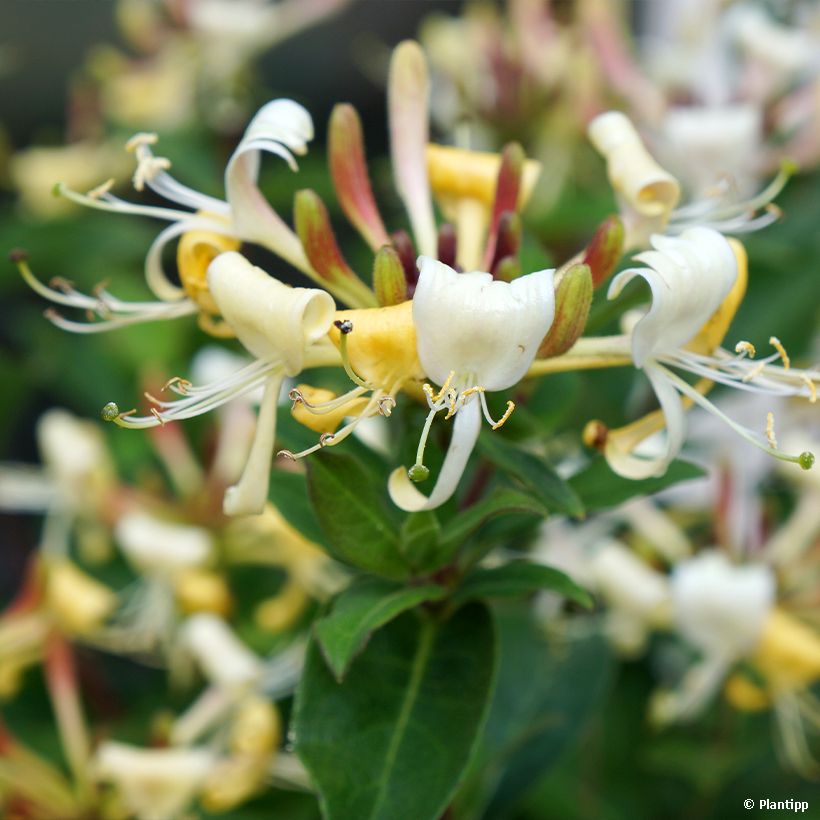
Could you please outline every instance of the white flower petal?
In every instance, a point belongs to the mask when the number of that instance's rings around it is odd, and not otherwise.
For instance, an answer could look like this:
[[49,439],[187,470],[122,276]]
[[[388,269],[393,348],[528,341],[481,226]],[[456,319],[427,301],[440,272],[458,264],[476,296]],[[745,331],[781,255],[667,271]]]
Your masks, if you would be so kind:
[[98,780],[115,783],[128,810],[139,820],[172,820],[179,817],[193,799],[216,763],[216,758],[212,751],[202,748],[181,748],[145,749],[121,743],[106,741],[99,746],[94,761],[94,771]]
[[736,259],[729,243],[720,233],[707,228],[690,228],[677,237],[652,236],[654,250],[640,254],[635,258],[652,267],[625,270],[614,278],[608,292],[608,299],[616,298],[627,283],[637,276],[643,277],[648,283],[652,292],[652,302],[649,310],[636,325],[632,334],[633,358],[636,367],[643,367],[649,359],[683,346],[693,339],[723,301],[733,286],[737,273]]
[[673,572],[671,580],[675,621],[682,636],[696,648],[710,656],[736,659],[753,650],[760,638],[765,620],[774,605],[776,582],[771,569],[763,565],[732,566],[724,554],[714,551],[706,551],[678,565]]
[[471,401],[464,405],[455,416],[451,441],[445,459],[433,490],[428,499],[410,480],[404,467],[398,468],[391,473],[388,483],[388,489],[392,500],[401,509],[411,512],[434,509],[446,502],[456,490],[478,436],[481,424],[481,410],[477,395],[473,396]]
[[420,275],[413,301],[413,316],[417,331],[417,347],[420,360],[428,376],[439,384],[443,384],[450,372],[474,379],[475,383],[491,391],[504,389],[518,382],[526,372],[554,318],[553,270],[546,270],[523,276],[510,283],[494,281],[488,272],[459,273],[439,261],[423,256],[418,259]]
[[259,359],[281,361],[287,375],[295,375],[303,369],[305,350],[328,333],[335,311],[335,304],[329,293],[318,289],[289,287],[270,276],[261,269],[252,265],[238,252],[227,252],[216,257],[209,266],[207,276],[210,291],[223,317],[246,348]]
[[170,576],[185,569],[202,566],[210,559],[212,551],[212,537],[206,529],[162,520],[146,513],[133,512],[120,516],[115,529],[115,537],[122,551],[130,562],[141,572]]
[[652,450],[650,455],[645,451],[656,443],[654,438],[647,443],[647,447],[636,452],[633,441],[626,441],[623,447],[617,433],[610,434],[605,445],[605,456],[612,470],[625,478],[637,480],[663,475],[671,462],[680,451],[684,440],[686,425],[685,410],[678,392],[668,379],[662,368],[650,363],[645,368],[645,372],[650,381],[658,399],[665,418],[666,428],[666,435],[662,445],[662,453]]
[[241,642],[223,619],[210,613],[200,613],[187,618],[180,630],[180,642],[192,654],[206,678],[216,685],[234,689],[242,689],[256,682],[263,671],[263,663],[245,644]]
[[262,401],[259,411],[252,445],[239,482],[226,490],[223,502],[223,509],[226,515],[254,515],[262,513],[268,498],[269,478],[275,438],[277,405],[283,379],[281,373],[271,377],[266,383]]
[[279,217],[259,190],[257,183],[261,151],[271,152],[283,158],[295,172],[297,168],[292,153],[305,154],[307,142],[313,138],[313,125],[309,114],[302,106],[292,100],[278,99],[268,103],[259,110],[252,120],[228,164],[225,175],[226,194],[237,234],[244,239],[269,248],[301,270],[310,267],[298,238],[291,228]]

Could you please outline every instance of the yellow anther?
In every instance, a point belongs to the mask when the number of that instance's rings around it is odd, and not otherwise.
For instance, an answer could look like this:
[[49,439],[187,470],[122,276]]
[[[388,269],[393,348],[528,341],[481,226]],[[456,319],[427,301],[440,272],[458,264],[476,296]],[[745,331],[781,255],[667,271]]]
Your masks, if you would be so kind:
[[768,412],[766,424],[766,436],[769,444],[772,449],[777,449],[777,442],[774,429],[774,416],[773,412]]
[[439,391],[432,397],[432,401],[435,402],[439,401],[446,393],[449,388],[453,378],[455,374],[453,370],[451,370],[448,375],[444,383],[441,387]]
[[751,381],[763,372],[765,366],[765,362],[760,362],[756,367],[751,370],[742,377],[742,382],[747,383]]
[[514,410],[516,405],[512,400],[507,400],[507,407],[504,413],[500,419],[492,425],[492,429],[496,430],[503,426],[510,416]]
[[159,138],[157,133],[147,132],[139,132],[131,137],[126,143],[125,147],[126,151],[133,152],[141,145],[152,145],[157,143]]
[[175,376],[168,380],[161,389],[163,392],[171,388],[176,388],[175,392],[185,393],[188,389],[192,387],[192,383],[183,377]]
[[[156,408],[151,408],[150,411],[152,415],[156,418],[159,423],[161,427],[165,427],[166,421],[164,418]],[[119,418],[123,418],[125,414],[121,414]]]
[[773,346],[777,351],[783,363],[784,370],[788,370],[790,367],[790,359],[784,347],[778,338],[772,335],[769,340],[769,344]]
[[814,404],[817,400],[817,388],[815,383],[807,374],[802,374],[801,377],[802,381],[807,385],[810,394],[809,399],[810,403]]
[[741,355],[745,354],[750,358],[754,358],[756,354],[756,348],[751,342],[743,340],[737,343],[735,347],[735,352]]
[[463,391],[461,395],[463,400],[472,395],[485,392],[485,388],[480,386],[474,386]]
[[145,156],[139,162],[133,176],[132,181],[135,190],[140,191],[144,190],[145,184],[150,181],[161,172],[171,169],[171,161],[167,158],[163,157]]
[[444,420],[449,420],[457,411],[456,403],[457,403],[458,396],[455,391],[451,391],[449,398],[449,408]]
[[94,200],[99,199],[110,191],[113,187],[115,183],[115,178],[110,178],[103,183],[87,192],[87,197]]

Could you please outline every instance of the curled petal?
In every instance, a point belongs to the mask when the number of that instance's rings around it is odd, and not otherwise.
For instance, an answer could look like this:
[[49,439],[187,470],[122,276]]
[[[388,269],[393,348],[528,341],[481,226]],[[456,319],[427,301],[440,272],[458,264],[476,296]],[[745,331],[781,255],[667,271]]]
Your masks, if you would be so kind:
[[451,498],[457,487],[476,442],[481,427],[481,412],[479,400],[475,399],[466,404],[455,416],[451,441],[442,467],[434,488],[429,497],[420,492],[410,480],[404,467],[398,468],[391,473],[388,483],[388,489],[392,500],[399,508],[411,512],[434,509],[442,505]]
[[637,276],[644,277],[652,292],[651,308],[639,321],[632,334],[633,359],[636,367],[643,367],[650,358],[684,345],[692,340],[719,307],[733,286],[737,275],[737,264],[734,252],[726,239],[714,230],[703,228],[691,228],[678,237],[653,236],[652,244],[655,249],[638,255],[636,259],[647,264],[649,268],[634,268],[623,271],[612,280],[608,294],[609,300],[617,297],[627,283]]
[[226,168],[225,179],[226,194],[233,218],[236,233],[245,239],[267,247],[301,270],[308,271],[310,267],[297,236],[273,209],[258,188],[257,182],[262,151],[273,153],[283,158],[294,171],[298,169],[292,153],[301,154],[306,153],[306,143],[313,138],[313,125],[309,114],[302,106],[291,100],[279,99],[268,103],[259,110],[249,125],[242,140],[234,152]]
[[332,296],[320,289],[288,287],[253,265],[237,252],[226,252],[215,258],[209,267],[207,276],[209,289],[223,317],[245,347],[259,359],[281,361],[287,374],[294,375],[302,370],[306,349],[326,334],[333,319],[335,306]]

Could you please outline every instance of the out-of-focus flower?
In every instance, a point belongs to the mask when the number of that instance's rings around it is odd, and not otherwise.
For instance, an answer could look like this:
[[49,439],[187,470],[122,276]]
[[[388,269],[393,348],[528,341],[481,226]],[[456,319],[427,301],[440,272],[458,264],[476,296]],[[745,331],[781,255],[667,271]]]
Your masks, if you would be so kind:
[[127,172],[128,162],[118,147],[110,143],[98,143],[83,141],[61,146],[35,146],[18,151],[9,159],[9,173],[12,183],[20,198],[20,203],[26,212],[41,219],[48,219],[64,215],[74,210],[72,205],[62,197],[56,196],[54,190],[55,182],[62,181],[72,189],[87,190],[95,186],[100,180],[119,176]]

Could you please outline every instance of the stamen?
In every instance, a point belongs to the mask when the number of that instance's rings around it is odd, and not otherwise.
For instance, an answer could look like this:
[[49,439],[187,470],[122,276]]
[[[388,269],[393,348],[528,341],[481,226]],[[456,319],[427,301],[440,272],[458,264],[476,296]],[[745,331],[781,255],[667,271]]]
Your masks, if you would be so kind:
[[777,442],[774,430],[774,416],[773,412],[767,412],[766,431],[766,435],[769,446],[773,449],[777,449]]
[[133,176],[132,181],[135,190],[139,191],[143,191],[147,182],[149,182],[161,172],[169,170],[171,166],[170,160],[164,157],[156,157],[150,154],[147,154],[140,158]]
[[811,404],[815,404],[817,401],[817,388],[815,382],[805,373],[801,375],[801,379],[807,386],[809,390],[809,400]]
[[336,320],[333,325],[340,331],[340,338],[339,349],[344,369],[349,378],[356,384],[368,390],[372,390],[377,389],[372,385],[357,375],[352,367],[347,350],[347,337],[353,330],[353,323],[349,320]]
[[790,367],[790,359],[784,347],[778,338],[772,335],[769,340],[769,344],[775,347],[783,363],[784,370],[788,370]]
[[422,481],[429,476],[429,469],[423,463],[424,452],[433,420],[440,409],[432,408],[428,414],[421,434],[417,451],[415,463],[408,471],[408,478],[415,483]]
[[188,380],[178,376],[174,376],[165,383],[161,389],[163,392],[170,389],[180,395],[187,395],[188,391],[193,387],[192,383]]
[[126,151],[133,153],[140,145],[152,145],[157,143],[159,138],[157,133],[149,132],[138,132],[127,141],[125,147]]
[[388,418],[391,416],[392,412],[396,405],[396,401],[394,397],[389,395],[383,395],[377,399],[378,407],[378,411],[380,415]]
[[766,361],[761,361],[758,365],[743,376],[741,380],[744,383],[752,382],[751,381],[762,373],[766,365]]
[[432,397],[432,402],[438,402],[447,392],[455,375],[455,371],[451,370],[448,375],[444,383],[441,388],[436,395]]
[[747,356],[750,358],[754,358],[756,354],[756,348],[750,341],[740,340],[735,347],[735,352],[741,357]]
[[115,178],[109,178],[108,180],[87,192],[86,196],[93,200],[98,200],[110,191],[113,187],[115,183]]
[[507,400],[507,407],[501,418],[494,424],[492,425],[492,429],[496,430],[503,426],[510,416],[514,410],[516,405],[512,400]]

